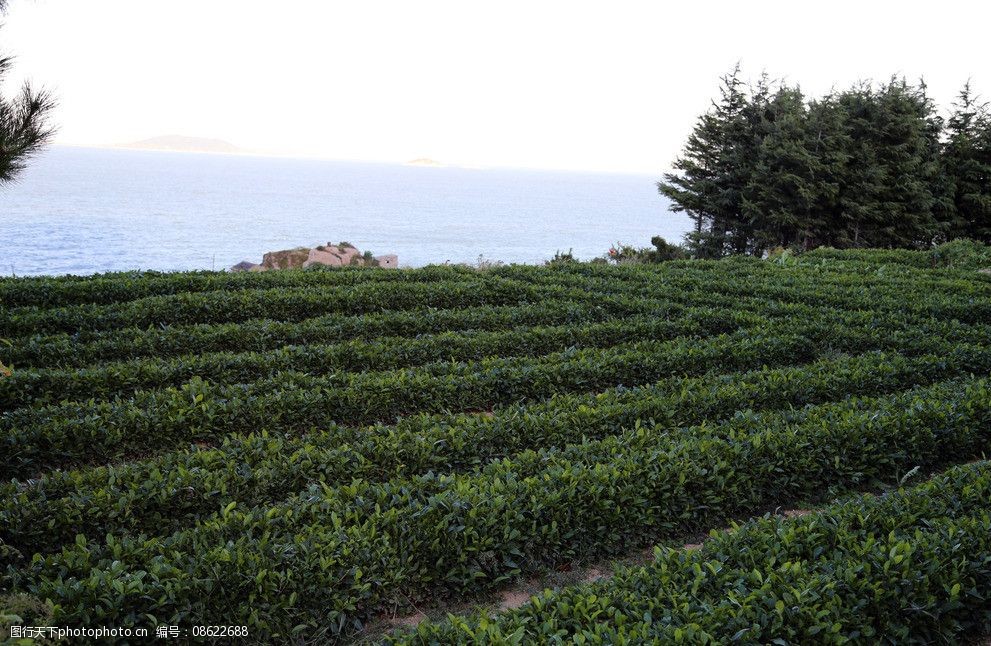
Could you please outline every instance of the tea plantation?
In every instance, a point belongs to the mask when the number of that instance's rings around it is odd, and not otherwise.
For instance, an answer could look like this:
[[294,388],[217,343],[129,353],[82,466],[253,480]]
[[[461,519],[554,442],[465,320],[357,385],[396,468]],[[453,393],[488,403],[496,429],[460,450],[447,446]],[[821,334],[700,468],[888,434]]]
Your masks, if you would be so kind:
[[[0,385],[0,623],[39,626],[246,626],[249,643],[329,643],[369,638],[368,628],[398,610],[469,600],[553,568],[624,556],[658,544],[648,566],[621,568],[610,579],[545,591],[520,608],[497,614],[481,611],[374,634],[397,643],[919,643],[977,640],[991,629],[991,314],[991,277],[969,268],[935,267],[926,251],[818,252],[771,261],[749,258],[624,266],[570,263],[546,267],[355,269],[253,273],[112,274],[90,277],[0,279],[0,362],[11,370]],[[769,511],[797,504],[817,507],[807,515],[786,519]],[[713,530],[701,549],[681,549],[683,542]]]

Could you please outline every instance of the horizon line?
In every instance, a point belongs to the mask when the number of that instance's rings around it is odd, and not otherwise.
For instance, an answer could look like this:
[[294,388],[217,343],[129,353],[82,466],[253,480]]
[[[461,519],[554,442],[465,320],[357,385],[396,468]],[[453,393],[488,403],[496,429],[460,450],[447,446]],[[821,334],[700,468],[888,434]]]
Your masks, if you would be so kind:
[[[393,159],[368,159],[335,157],[313,154],[263,151],[239,148],[234,151],[218,151],[180,150],[164,148],[151,148],[133,147],[127,144],[106,144],[53,142],[50,147],[77,148],[139,152],[186,154],[245,157],[255,157],[299,160],[393,165],[436,170],[452,169],[485,171],[490,170],[514,170],[544,172],[557,172],[583,174],[601,174],[658,177],[671,171],[667,169],[656,171],[632,170],[617,170],[488,164],[469,164],[444,161],[425,156],[421,156],[405,161]],[[437,162],[438,166],[420,165],[409,163],[417,159],[430,159]]]

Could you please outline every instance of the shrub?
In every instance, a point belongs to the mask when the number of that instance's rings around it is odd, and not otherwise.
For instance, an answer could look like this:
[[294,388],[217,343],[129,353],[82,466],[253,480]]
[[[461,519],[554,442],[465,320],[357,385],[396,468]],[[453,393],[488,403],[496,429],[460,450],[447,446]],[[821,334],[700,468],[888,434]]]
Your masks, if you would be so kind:
[[948,267],[966,269],[978,269],[991,267],[991,246],[976,241],[965,239],[958,239],[937,246],[931,251],[933,265],[939,267]]
[[608,250],[608,259],[613,261],[617,264],[645,264],[687,259],[689,256],[684,247],[666,242],[661,236],[655,236],[650,239],[655,248],[639,248],[618,243]]

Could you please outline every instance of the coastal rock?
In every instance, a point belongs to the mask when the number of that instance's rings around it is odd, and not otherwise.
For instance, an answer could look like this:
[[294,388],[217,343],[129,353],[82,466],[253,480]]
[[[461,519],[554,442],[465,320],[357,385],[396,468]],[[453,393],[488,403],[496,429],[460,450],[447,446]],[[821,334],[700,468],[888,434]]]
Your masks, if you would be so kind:
[[358,249],[348,243],[343,243],[336,245],[328,242],[326,246],[317,248],[323,250],[338,256],[341,260],[341,265],[346,266],[357,263],[353,260],[361,255]]
[[285,269],[302,267],[308,258],[310,249],[301,247],[299,248],[264,253],[262,265],[267,269]]
[[344,264],[340,255],[332,252],[323,247],[318,247],[309,250],[307,260],[301,265],[305,268],[315,264],[319,264],[329,266],[341,266]]
[[269,252],[264,254],[262,264],[255,264],[245,260],[230,268],[232,272],[249,271],[264,271],[278,269],[309,268],[315,266],[335,267],[358,266],[372,266],[388,268],[398,268],[398,255],[388,254],[373,257],[369,251],[363,254],[351,243],[343,242],[338,244],[318,245],[312,248],[305,247]]

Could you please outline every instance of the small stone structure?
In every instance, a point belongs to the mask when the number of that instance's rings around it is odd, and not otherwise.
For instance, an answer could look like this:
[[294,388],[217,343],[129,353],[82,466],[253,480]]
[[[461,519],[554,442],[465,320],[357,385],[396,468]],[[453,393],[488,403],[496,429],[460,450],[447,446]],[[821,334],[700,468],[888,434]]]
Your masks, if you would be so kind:
[[265,253],[261,265],[244,260],[231,268],[232,272],[249,271],[265,271],[273,269],[307,268],[316,265],[333,267],[354,266],[374,266],[388,268],[398,268],[398,256],[394,254],[373,256],[368,252],[361,254],[357,248],[346,242],[335,244],[329,242],[325,245],[320,245],[312,248],[302,247]]
[[398,256],[394,254],[386,254],[384,255],[377,256],[374,258],[378,263],[378,267],[389,268],[398,268]]

